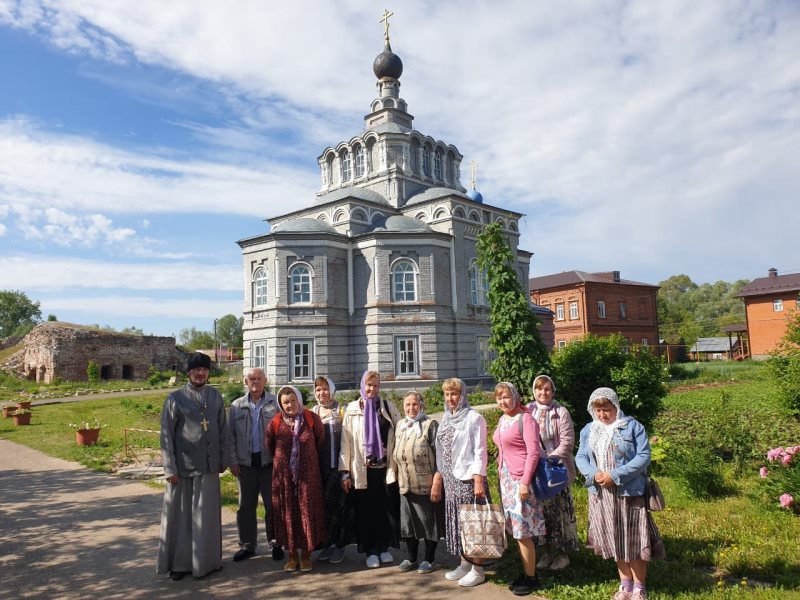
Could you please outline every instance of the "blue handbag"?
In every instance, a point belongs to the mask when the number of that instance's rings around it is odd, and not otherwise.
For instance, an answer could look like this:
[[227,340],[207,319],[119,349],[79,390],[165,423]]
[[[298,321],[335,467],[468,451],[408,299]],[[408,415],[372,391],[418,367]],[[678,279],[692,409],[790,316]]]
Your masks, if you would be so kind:
[[537,498],[541,500],[548,500],[564,490],[568,482],[568,472],[566,467],[561,459],[553,457],[548,457],[543,453],[538,462],[533,482],[534,492]]

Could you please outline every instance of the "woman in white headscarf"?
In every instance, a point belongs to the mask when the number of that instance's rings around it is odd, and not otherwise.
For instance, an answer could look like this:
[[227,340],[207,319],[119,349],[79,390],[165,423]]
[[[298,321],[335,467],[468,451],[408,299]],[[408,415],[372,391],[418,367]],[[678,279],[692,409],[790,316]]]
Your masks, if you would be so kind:
[[[405,418],[398,422],[395,437],[394,455],[397,466],[400,497],[400,532],[407,545],[408,555],[398,567],[403,572],[416,571],[421,574],[431,573],[434,569],[435,552],[439,540],[445,533],[443,504],[439,495],[434,503],[432,496],[433,478],[437,471],[436,456],[436,437],[439,424],[425,414],[423,399],[417,391],[410,391],[404,396],[403,406]],[[424,541],[424,561],[418,562],[419,539]]]
[[567,469],[569,477],[567,486],[552,498],[542,501],[547,533],[537,541],[544,546],[537,564],[538,569],[562,570],[569,565],[570,560],[567,553],[577,550],[579,546],[578,541],[574,500],[572,493],[572,483],[576,477],[576,473],[573,456],[575,437],[573,422],[569,411],[554,399],[556,390],[554,381],[548,375],[540,375],[535,378],[532,386],[534,401],[528,407],[532,417],[538,423],[541,442],[546,457],[560,459]]
[[591,395],[587,407],[592,419],[581,431],[576,464],[585,478],[589,493],[588,506],[589,520],[587,546],[600,556],[614,559],[620,576],[620,588],[613,596],[613,600],[641,600],[647,597],[645,584],[648,562],[655,558],[665,558],[663,542],[651,515],[645,506],[645,489],[651,456],[649,441],[644,426],[635,419],[623,414],[617,394],[611,388],[598,388]]
[[[466,384],[458,378],[450,378],[443,383],[445,410],[436,438],[436,458],[439,471],[434,478],[434,489],[431,496],[435,502],[444,491],[445,506],[446,545],[449,552],[458,557],[462,556],[458,510],[460,504],[486,503],[491,501],[486,477],[488,457],[487,452],[487,427],[484,417],[468,405]],[[459,567],[445,574],[446,579],[456,581],[463,587],[472,587],[485,581],[484,568],[478,564],[473,564],[462,558]]]
[[322,477],[326,521],[328,537],[326,542],[317,557],[317,561],[329,561],[334,564],[342,562],[345,556],[345,549],[348,544],[356,541],[356,524],[355,508],[350,495],[343,493],[339,465],[342,423],[345,407],[335,399],[336,386],[330,378],[320,376],[315,379],[314,388],[316,403],[310,410],[320,417],[325,429],[325,440],[320,453],[320,469]]

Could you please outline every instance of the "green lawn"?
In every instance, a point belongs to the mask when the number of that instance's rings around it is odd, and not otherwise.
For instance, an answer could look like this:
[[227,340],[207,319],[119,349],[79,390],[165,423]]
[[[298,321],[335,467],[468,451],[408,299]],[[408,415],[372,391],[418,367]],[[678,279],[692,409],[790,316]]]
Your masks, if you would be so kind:
[[[664,474],[658,477],[670,507],[654,516],[666,542],[668,560],[653,562],[648,583],[650,599],[779,599],[800,598],[800,518],[767,505],[758,495],[758,466],[763,463],[763,452],[775,445],[800,444],[800,423],[785,416],[774,400],[774,390],[758,368],[740,370],[741,376],[730,382],[689,389],[683,386],[666,397],[666,410],[657,420],[652,433],[693,447],[704,443],[705,425],[721,410],[752,425],[754,453],[742,475],[737,477],[730,463],[723,465],[728,494],[705,502],[691,497],[681,481]],[[65,459],[77,461],[97,470],[109,471],[126,460],[123,451],[123,427],[158,430],[161,397],[113,399],[35,407],[31,426],[15,428],[10,419],[0,420],[0,436]],[[616,588],[616,573],[611,561],[604,561],[583,550],[573,556],[572,566],[560,574],[540,573],[546,586],[542,593],[551,599],[607,600]],[[106,424],[97,447],[76,447],[68,422],[96,417]],[[519,568],[515,542],[499,566],[494,580],[506,582],[515,576]],[[574,488],[578,510],[579,533],[584,541],[586,534],[586,492],[581,484]],[[157,448],[158,435],[136,433],[131,441],[133,448]],[[228,475],[222,479],[224,502],[236,506],[235,480]],[[720,399],[722,392],[728,394],[723,409]],[[486,416],[491,424],[496,418],[490,413]]]

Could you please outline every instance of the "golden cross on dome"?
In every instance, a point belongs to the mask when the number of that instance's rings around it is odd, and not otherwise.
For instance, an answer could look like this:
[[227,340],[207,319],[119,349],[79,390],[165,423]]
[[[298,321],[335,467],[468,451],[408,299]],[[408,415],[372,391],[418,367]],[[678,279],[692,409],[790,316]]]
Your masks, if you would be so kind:
[[389,41],[389,18],[393,16],[393,12],[391,12],[387,9],[385,9],[381,19],[378,21],[384,23],[384,31],[385,41],[388,45]]
[[478,163],[473,160],[470,164],[470,168],[471,186],[473,190],[476,189],[476,185],[477,171]]

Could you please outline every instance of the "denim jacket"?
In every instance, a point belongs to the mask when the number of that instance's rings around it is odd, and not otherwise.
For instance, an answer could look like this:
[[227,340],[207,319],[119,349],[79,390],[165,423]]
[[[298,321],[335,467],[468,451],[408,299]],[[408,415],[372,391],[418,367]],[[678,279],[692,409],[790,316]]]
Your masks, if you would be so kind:
[[[643,425],[631,417],[622,427],[615,431],[612,440],[616,466],[610,473],[616,485],[616,491],[619,496],[644,496],[647,477],[647,469],[651,460],[651,451],[648,437]],[[586,486],[591,494],[598,494],[599,487],[594,480],[594,476],[597,471],[597,464],[589,442],[589,435],[592,423],[588,423],[581,431],[579,448],[576,458],[577,467],[586,479]]]

